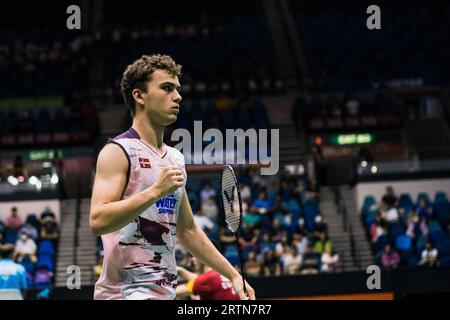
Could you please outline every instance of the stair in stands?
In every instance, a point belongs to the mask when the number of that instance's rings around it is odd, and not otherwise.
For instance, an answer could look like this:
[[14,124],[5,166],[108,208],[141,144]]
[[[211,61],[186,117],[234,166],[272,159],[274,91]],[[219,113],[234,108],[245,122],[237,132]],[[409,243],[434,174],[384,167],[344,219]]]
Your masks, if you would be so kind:
[[74,243],[75,239],[76,217],[76,200],[72,199],[68,200],[62,201],[61,206],[61,219],[60,223],[61,231],[57,255],[57,260],[55,274],[55,287],[66,287],[67,279],[69,275],[66,273],[68,266],[75,264],[74,255]]
[[82,271],[82,275],[81,279],[82,285],[93,285],[95,281],[93,271],[94,267],[97,263],[96,238],[93,234],[90,228],[89,223],[90,199],[81,199],[80,211],[81,211],[79,224],[78,235],[78,246],[76,250],[76,255],[78,264]]
[[344,230],[344,227],[342,217],[338,212],[337,206],[334,199],[334,191],[329,187],[323,186],[320,190],[320,204],[321,214],[325,223],[327,223],[328,229],[328,235],[334,247],[340,258],[341,264],[341,270],[346,272],[349,271],[353,271],[357,270],[354,260],[351,255],[350,238],[349,232]]
[[345,207],[346,207],[350,225],[352,226],[355,243],[356,256],[360,261],[355,261],[359,269],[366,270],[368,266],[373,265],[374,263],[374,258],[371,251],[370,244],[366,238],[366,234],[360,219],[360,215],[357,207],[356,200],[356,190],[348,186],[339,186],[344,203]]

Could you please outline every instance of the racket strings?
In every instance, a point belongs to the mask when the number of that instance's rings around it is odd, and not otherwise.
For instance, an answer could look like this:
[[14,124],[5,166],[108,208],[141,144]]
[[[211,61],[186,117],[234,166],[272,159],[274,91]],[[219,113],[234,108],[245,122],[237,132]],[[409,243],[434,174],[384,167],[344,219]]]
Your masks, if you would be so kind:
[[239,226],[241,217],[240,210],[240,206],[237,186],[236,179],[233,174],[230,170],[224,170],[222,177],[222,191],[223,205],[226,221],[233,232],[236,232]]

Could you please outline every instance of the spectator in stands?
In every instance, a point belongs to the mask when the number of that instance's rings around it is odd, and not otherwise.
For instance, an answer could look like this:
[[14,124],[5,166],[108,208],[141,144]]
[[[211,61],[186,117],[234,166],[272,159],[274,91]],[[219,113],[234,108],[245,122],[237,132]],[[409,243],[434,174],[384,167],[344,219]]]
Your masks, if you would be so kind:
[[278,192],[275,197],[275,201],[273,206],[269,209],[268,213],[271,218],[279,219],[284,221],[284,217],[289,213],[282,200],[282,197],[280,192]]
[[395,251],[388,243],[385,247],[381,257],[381,263],[384,268],[394,268],[398,266],[400,262],[400,256],[397,251]]
[[321,215],[317,215],[315,218],[314,233],[314,234],[316,237],[320,237],[321,234],[326,234],[328,228],[326,223],[322,221],[324,220],[323,219]]
[[419,217],[417,213],[412,211],[408,217],[406,233],[410,238],[414,239],[421,234],[419,219]]
[[25,268],[21,265],[13,261],[14,250],[14,246],[11,244],[6,244],[0,248],[1,259],[0,262],[0,289],[16,289],[20,291],[23,297],[26,295],[27,283],[26,272]]
[[246,275],[249,276],[258,276],[260,275],[262,271],[261,269],[262,267],[261,263],[257,257],[255,251],[250,251],[247,256],[247,260],[244,265],[244,270]]
[[242,201],[251,202],[251,190],[249,186],[245,184],[241,181],[239,183],[239,188],[241,195],[241,199]]
[[211,236],[212,231],[213,232],[215,228],[215,224],[213,220],[206,216],[206,214],[201,210],[195,212],[194,216],[194,220],[199,228],[203,230],[210,238]]
[[260,231],[258,228],[250,227],[244,220],[241,225],[241,235],[239,238],[239,244],[244,252],[253,251],[257,250],[257,245]]
[[299,254],[302,255],[305,253],[308,242],[308,240],[306,236],[304,236],[304,234],[300,232],[294,232],[293,237],[292,244],[296,246]]
[[438,266],[438,262],[437,257],[438,257],[438,253],[437,249],[433,247],[430,241],[429,240],[426,244],[425,249],[422,251],[421,256],[421,260],[418,264],[425,267],[434,267]]
[[302,257],[299,253],[296,245],[291,245],[293,246],[287,246],[287,250],[282,254],[281,259],[283,266],[283,273],[286,274],[290,275],[299,274],[302,263]]
[[339,255],[335,252],[333,247],[331,246],[327,248],[326,248],[324,253],[323,253],[321,258],[322,268],[322,272],[334,272],[339,265],[340,261],[339,259]]
[[206,181],[200,193],[201,202],[203,203],[208,201],[211,197],[216,197],[216,192],[214,188],[212,188],[211,183],[208,181]]
[[262,240],[259,244],[260,252],[264,254],[264,253],[270,249],[274,249],[276,244],[272,241],[270,234],[268,232],[264,232],[262,236]]
[[302,274],[316,274],[318,273],[320,269],[321,257],[319,254],[313,252],[313,247],[310,243],[308,245],[305,252],[302,257],[301,275]]
[[399,213],[397,208],[396,207],[389,204],[382,204],[380,210],[381,218],[386,221],[390,223],[398,222],[399,218]]
[[248,203],[243,201],[242,206],[243,212],[244,212],[243,216],[243,220],[246,222],[249,227],[259,227],[260,225],[261,218],[259,213],[258,212],[254,210],[250,210],[250,208],[248,205]]
[[376,218],[375,222],[371,225],[370,230],[371,241],[372,243],[376,243],[379,237],[384,234],[387,234],[387,225],[385,221],[383,219],[382,221],[379,215]]
[[56,247],[60,232],[59,227],[55,219],[54,215],[43,215],[41,219],[41,235],[40,233],[41,239],[43,239],[52,240]]
[[290,244],[288,240],[288,236],[286,233],[281,235],[280,241],[276,242],[275,247],[275,251],[276,255],[280,257],[287,251],[289,251]]
[[281,222],[279,219],[274,219],[273,222],[272,226],[271,235],[272,241],[276,242],[280,242],[284,236],[287,236],[287,231],[283,229]]
[[317,240],[315,243],[313,251],[318,254],[322,255],[325,251],[330,250],[332,245],[331,242],[331,240],[329,240],[327,234],[323,233],[320,233]]
[[54,273],[50,271],[46,265],[41,265],[43,266],[38,266],[38,268],[36,271],[34,279],[34,283],[37,288],[51,288],[53,283],[53,279]]
[[423,218],[429,220],[433,217],[433,208],[432,206],[426,199],[422,198],[419,201],[418,207],[416,211],[419,216],[419,217],[422,221]]
[[30,220],[28,216],[26,222],[19,231],[19,233],[25,233],[29,235],[29,237],[35,241],[37,241],[39,237],[39,233],[37,228],[31,223],[31,218]]
[[388,208],[397,206],[398,202],[398,198],[395,194],[394,190],[392,186],[387,186],[385,190],[385,193],[382,198],[382,202],[388,206]]
[[201,204],[201,209],[209,219],[216,220],[218,217],[218,209],[215,196],[210,196],[210,198],[206,201]]
[[254,210],[256,210],[259,214],[263,215],[267,214],[269,209],[270,209],[270,203],[267,196],[267,192],[264,190],[259,193],[258,198],[254,201],[252,205]]
[[222,250],[229,245],[231,245],[235,244],[236,240],[236,236],[235,235],[228,227],[221,225],[219,228],[219,239],[221,250]]
[[17,207],[12,207],[11,210],[11,215],[7,218],[5,222],[5,226],[10,229],[14,229],[19,230],[23,224],[23,220],[22,219],[18,213]]
[[267,192],[263,189],[259,194],[258,198],[253,202],[251,210],[258,213],[260,216],[261,222],[261,226],[264,228],[270,228],[271,222],[271,220],[268,214],[268,212],[270,208],[270,203],[267,196]]
[[17,241],[15,246],[14,259],[15,260],[20,263],[24,258],[28,257],[33,263],[37,263],[37,255],[36,257],[37,248],[36,244],[34,240],[30,238],[28,234],[24,232],[23,232],[19,234],[19,238]]
[[266,276],[280,276],[282,270],[280,261],[278,257],[276,256],[275,251],[272,247],[269,250],[264,253],[263,254],[263,260],[262,267],[263,275]]

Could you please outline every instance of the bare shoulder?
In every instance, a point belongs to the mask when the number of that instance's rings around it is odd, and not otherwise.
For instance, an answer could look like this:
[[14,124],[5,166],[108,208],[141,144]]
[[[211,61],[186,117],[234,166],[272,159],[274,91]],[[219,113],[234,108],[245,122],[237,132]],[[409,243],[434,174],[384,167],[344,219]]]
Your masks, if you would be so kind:
[[128,169],[129,164],[128,159],[122,147],[115,143],[109,143],[103,147],[98,156],[97,163],[97,172],[103,172],[105,173],[113,171],[117,172],[123,171],[125,174]]

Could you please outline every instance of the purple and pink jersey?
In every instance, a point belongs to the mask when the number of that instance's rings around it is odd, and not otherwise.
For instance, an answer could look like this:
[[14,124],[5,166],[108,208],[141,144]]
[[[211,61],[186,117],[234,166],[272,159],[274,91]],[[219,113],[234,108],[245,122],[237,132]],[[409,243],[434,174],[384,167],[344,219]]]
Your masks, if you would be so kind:
[[[139,217],[129,224],[118,230],[102,236],[104,251],[104,258],[102,272],[95,286],[94,299],[131,299],[135,300],[150,299],[174,299],[176,295],[177,277],[175,254],[176,232],[176,225],[184,188],[180,187],[173,193],[158,200],[144,211]],[[132,128],[108,142],[120,145],[129,160],[128,177],[122,199],[126,199],[144,190],[154,184],[163,168],[168,165],[176,165],[182,170],[186,182],[186,173],[183,155],[175,149],[165,145],[166,151],[162,157],[141,140],[138,133]]]

